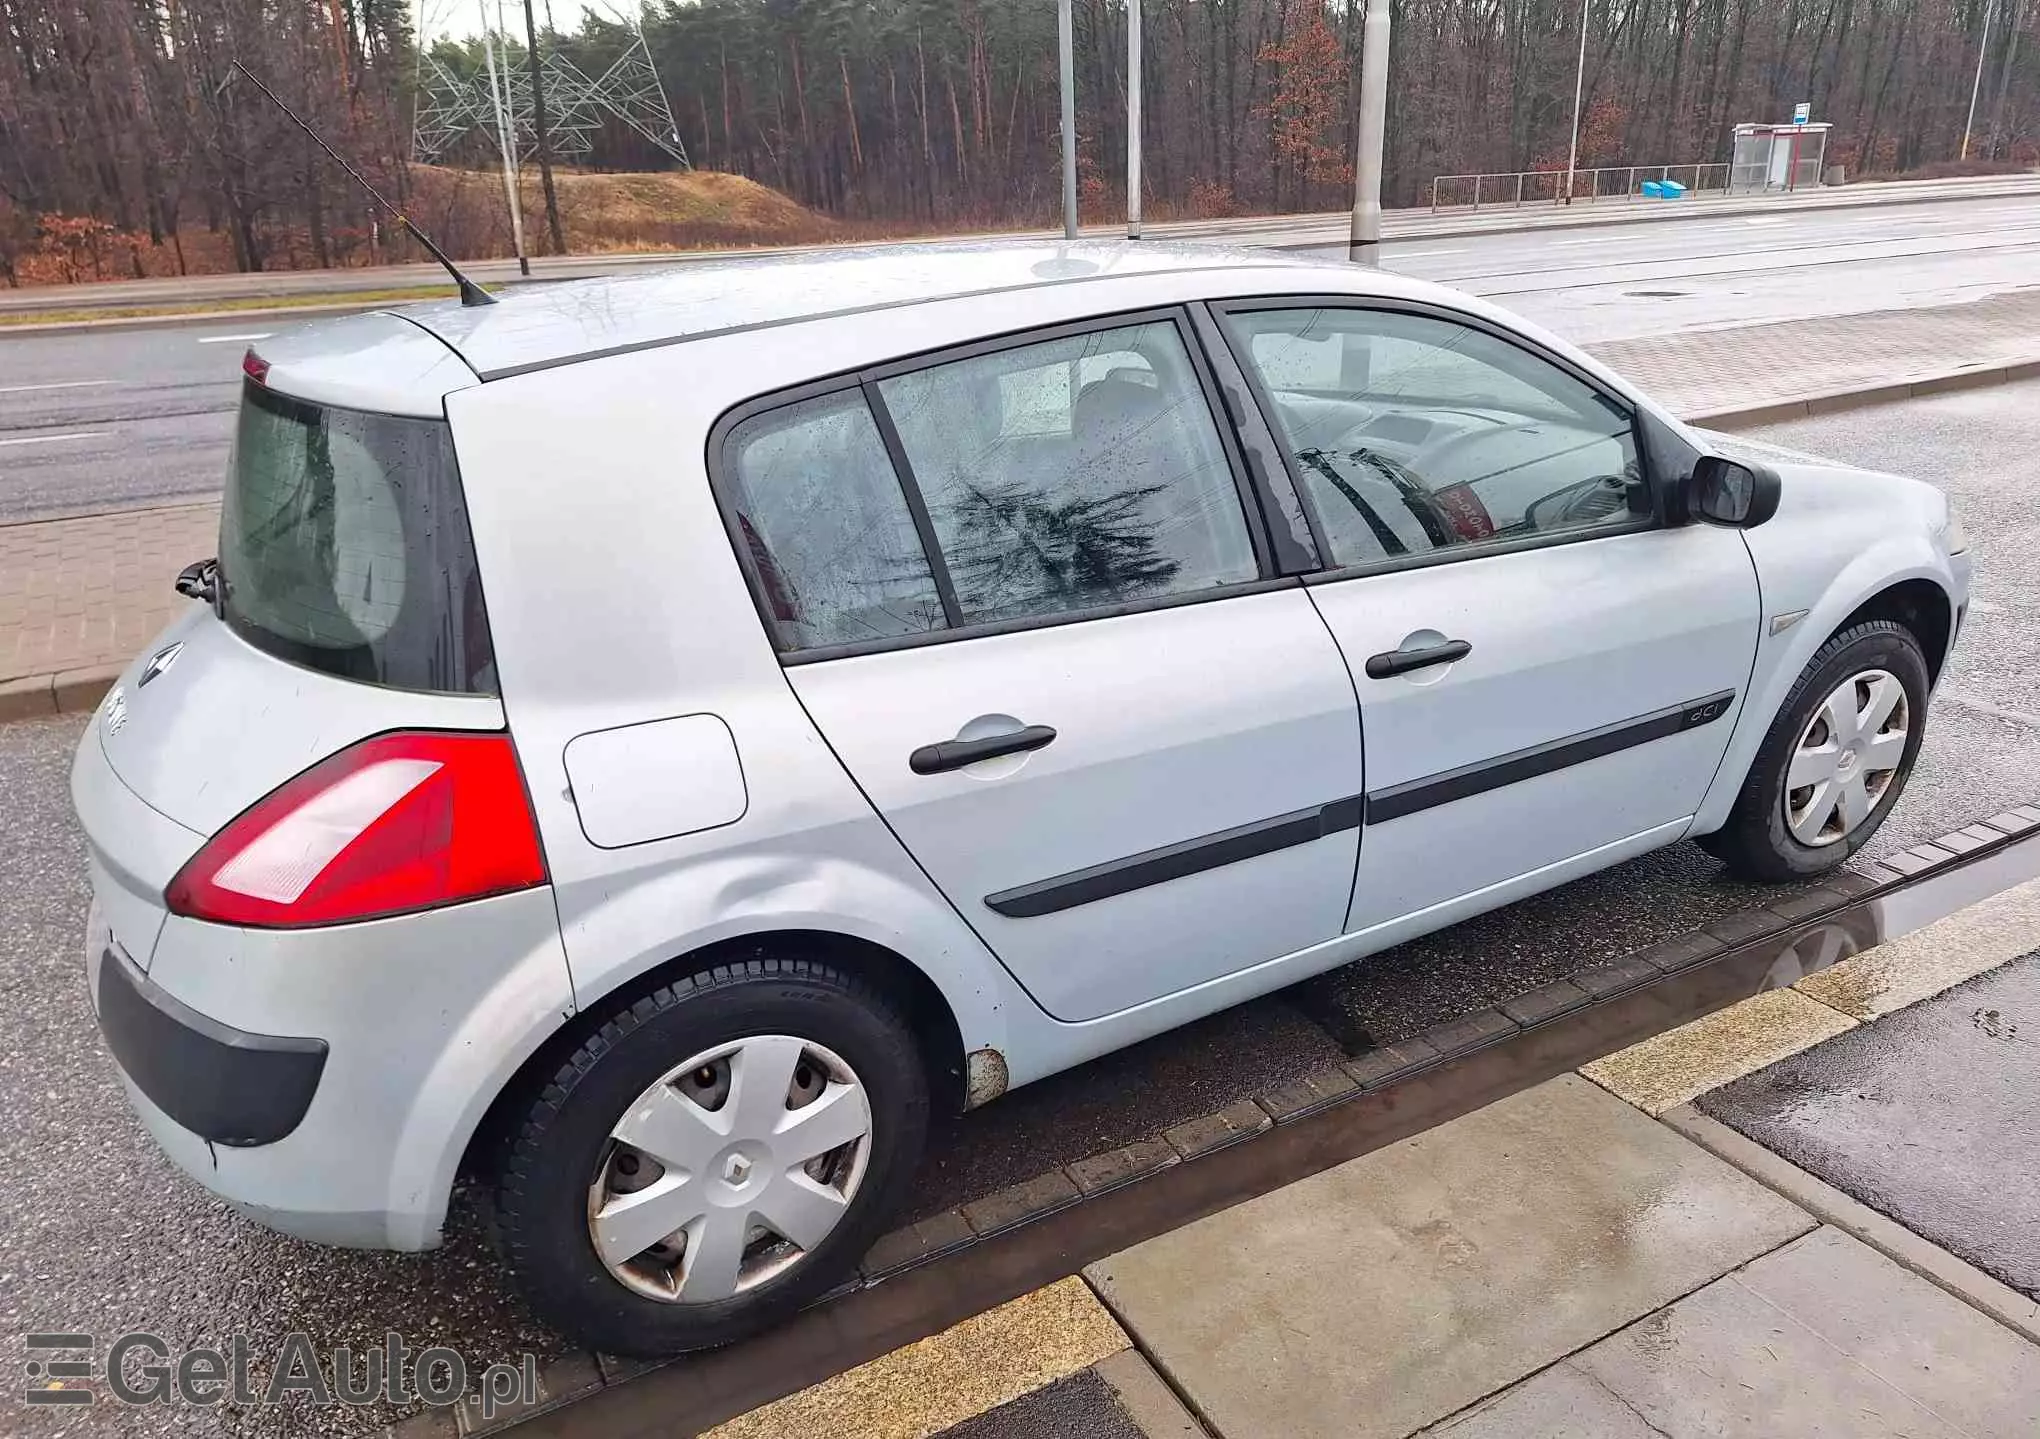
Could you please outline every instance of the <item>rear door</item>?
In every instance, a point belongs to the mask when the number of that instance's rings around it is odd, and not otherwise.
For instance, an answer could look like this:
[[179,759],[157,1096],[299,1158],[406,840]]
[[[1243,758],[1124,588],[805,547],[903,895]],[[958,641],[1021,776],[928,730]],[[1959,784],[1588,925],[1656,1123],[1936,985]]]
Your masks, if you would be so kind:
[[1049,1014],[1082,1021],[1137,1005],[1336,936],[1344,923],[1355,863],[1362,757],[1352,686],[1337,648],[1300,583],[1271,577],[1263,537],[1182,315],[1164,311],[1025,336],[752,407],[723,424],[718,470],[732,529],[800,699],[844,764],[933,881]]
[[1597,853],[1616,857],[1674,837],[1699,806],[1728,741],[1756,651],[1760,600],[1753,564],[1738,532],[1704,525],[1664,526],[1644,467],[1635,415],[1567,367],[1489,328],[1442,315],[1313,300],[1224,306],[1222,325],[1278,433],[1328,567],[1309,589],[1354,674],[1366,740],[1367,820],[1349,929],[1363,930]]

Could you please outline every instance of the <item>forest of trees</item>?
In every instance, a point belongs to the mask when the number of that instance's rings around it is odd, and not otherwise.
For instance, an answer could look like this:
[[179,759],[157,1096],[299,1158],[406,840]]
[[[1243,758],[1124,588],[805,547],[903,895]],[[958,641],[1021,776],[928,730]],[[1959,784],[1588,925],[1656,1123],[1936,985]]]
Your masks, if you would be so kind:
[[[186,236],[205,234],[241,269],[412,258],[338,172],[246,85],[221,86],[232,58],[250,65],[383,186],[409,196],[430,188],[406,163],[418,62],[409,0],[0,0],[0,276],[44,279],[183,270]],[[867,232],[1054,222],[1059,198],[1055,0],[664,0],[647,8],[644,33],[693,164],[746,175]],[[1798,100],[1835,126],[1827,158],[1856,176],[1932,170],[1957,156],[1988,9],[1992,16],[1972,160],[2033,166],[2040,151],[2040,0],[1589,0],[1583,166],[1724,160],[1735,120],[1787,118]],[[1145,0],[1145,209],[1153,217],[1333,208],[1348,202],[1360,24],[1358,0]],[[1581,0],[1395,0],[1385,194],[1390,204],[1417,204],[1437,174],[1564,167]],[[1075,0],[1080,181],[1087,214],[1108,219],[1124,206],[1125,0]],[[628,32],[579,8],[556,32],[539,0],[539,42],[597,73],[621,50]],[[599,135],[587,163],[605,170],[650,170],[670,162],[616,123]],[[473,73],[480,44],[442,39],[433,52],[455,72]],[[522,4],[504,0],[513,37],[522,35]],[[480,167],[494,156],[477,142],[463,160]],[[128,247],[109,270],[106,240]],[[516,37],[504,59],[524,65]]]

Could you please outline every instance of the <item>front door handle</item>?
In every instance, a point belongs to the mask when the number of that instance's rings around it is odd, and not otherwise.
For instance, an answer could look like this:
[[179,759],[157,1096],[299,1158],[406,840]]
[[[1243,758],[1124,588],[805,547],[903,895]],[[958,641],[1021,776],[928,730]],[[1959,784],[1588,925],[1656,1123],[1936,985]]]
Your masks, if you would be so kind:
[[956,739],[924,745],[914,750],[909,757],[910,769],[917,774],[928,775],[956,769],[990,758],[1040,749],[1055,740],[1058,731],[1047,725],[1030,725],[1019,730],[975,739]]
[[1471,643],[1463,640],[1448,640],[1441,643],[1414,648],[1394,650],[1373,655],[1365,663],[1365,672],[1369,678],[1383,679],[1438,665],[1451,663],[1463,658],[1471,652]]

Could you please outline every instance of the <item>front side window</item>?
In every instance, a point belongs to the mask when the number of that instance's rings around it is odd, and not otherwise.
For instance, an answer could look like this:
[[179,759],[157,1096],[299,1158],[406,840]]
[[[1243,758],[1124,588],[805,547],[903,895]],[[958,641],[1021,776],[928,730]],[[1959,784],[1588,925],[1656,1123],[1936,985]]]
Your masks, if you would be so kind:
[[1482,330],[1426,316],[1360,308],[1302,307],[1228,313],[1225,319],[1237,356],[1259,379],[1277,429],[1336,566],[1363,565],[1518,539],[1632,527],[1642,522],[1633,504],[1643,495],[1633,422],[1620,406],[1552,363]]
[[851,389],[773,409],[741,421],[730,433],[725,449],[736,527],[780,648],[798,650],[904,637],[944,628],[943,606],[903,490],[861,390]]
[[1257,565],[1231,465],[1180,332],[1173,322],[1161,320],[1010,348],[888,378],[878,384],[955,590],[960,623],[977,624],[1184,594],[1257,577]]

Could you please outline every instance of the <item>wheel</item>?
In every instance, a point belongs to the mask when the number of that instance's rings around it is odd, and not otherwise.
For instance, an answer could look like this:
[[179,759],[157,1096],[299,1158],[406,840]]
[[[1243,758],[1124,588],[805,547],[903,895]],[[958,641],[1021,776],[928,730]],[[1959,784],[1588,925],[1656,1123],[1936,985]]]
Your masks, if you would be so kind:
[[779,1322],[847,1276],[896,1206],[921,1156],[930,1098],[922,1057],[908,1026],[888,998],[851,975],[808,960],[752,959],[675,980],[604,1021],[557,1071],[511,1136],[499,1163],[496,1204],[503,1247],[517,1283],[535,1310],[571,1338],[601,1352],[652,1358],[726,1343]]
[[1697,842],[1741,877],[1764,882],[1782,882],[1818,874],[1839,866],[1874,834],[1903,792],[1922,738],[1929,686],[1926,662],[1916,637],[1896,621],[1877,620],[1856,625],[1833,637],[1813,656],[1770,727],[1726,824]]

